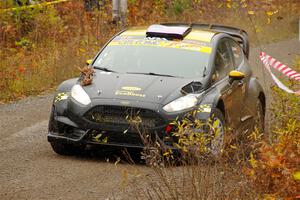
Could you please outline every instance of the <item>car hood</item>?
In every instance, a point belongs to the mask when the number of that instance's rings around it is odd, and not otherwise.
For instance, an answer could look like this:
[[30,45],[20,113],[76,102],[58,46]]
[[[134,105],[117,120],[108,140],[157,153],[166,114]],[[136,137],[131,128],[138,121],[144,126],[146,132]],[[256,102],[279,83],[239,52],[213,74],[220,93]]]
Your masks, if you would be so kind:
[[116,99],[137,101],[141,101],[154,103],[163,104],[167,103],[181,96],[182,97],[181,88],[195,80],[196,79],[183,78],[158,76],[138,74],[122,74],[99,71],[96,71],[92,84],[84,87],[85,91],[87,92],[91,99]]

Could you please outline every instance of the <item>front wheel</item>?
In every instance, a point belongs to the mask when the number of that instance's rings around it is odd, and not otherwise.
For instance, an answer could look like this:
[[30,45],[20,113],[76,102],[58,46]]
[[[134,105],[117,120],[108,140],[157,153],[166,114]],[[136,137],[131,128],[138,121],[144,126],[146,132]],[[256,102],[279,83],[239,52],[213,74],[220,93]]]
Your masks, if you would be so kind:
[[211,117],[210,127],[211,127],[210,133],[211,135],[210,146],[210,150],[213,155],[220,155],[222,152],[224,148],[225,144],[224,145],[225,129],[225,118],[222,112],[222,111],[217,108],[216,108],[214,112]]
[[257,110],[257,112],[255,118],[255,126],[261,135],[262,133],[263,135],[263,139],[267,142],[269,142],[269,138],[270,139],[268,134],[266,130],[265,129],[265,115],[263,106],[260,100],[257,100],[256,106]]

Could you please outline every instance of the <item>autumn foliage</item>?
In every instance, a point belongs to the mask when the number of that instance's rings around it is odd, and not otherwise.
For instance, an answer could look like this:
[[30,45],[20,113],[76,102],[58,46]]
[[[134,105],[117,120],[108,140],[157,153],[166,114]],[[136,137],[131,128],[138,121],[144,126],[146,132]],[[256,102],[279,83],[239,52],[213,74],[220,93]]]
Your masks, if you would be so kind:
[[[0,2],[0,60],[0,75],[5,78],[0,79],[0,86],[1,92],[0,101],[14,100],[27,95],[36,94],[54,88],[63,80],[79,74],[77,67],[83,67],[86,59],[91,59],[106,41],[122,27],[111,25],[111,1],[103,0],[99,10],[91,12],[85,12],[83,1],[69,1],[47,6],[37,6],[33,8],[10,11],[5,11],[1,8],[9,8],[15,6],[12,0]],[[293,30],[296,17],[300,12],[298,1],[291,1],[283,7],[280,0],[257,1],[243,0],[161,0],[150,1],[128,0],[128,26],[148,25],[153,23],[182,21],[183,22],[193,22],[226,24],[243,28],[249,32],[254,39],[254,31],[264,33],[260,35],[262,41],[267,42],[284,38],[291,37],[298,30]],[[250,17],[254,20],[255,24],[250,26]],[[277,26],[270,26],[271,22]],[[279,32],[274,30],[284,30],[288,30]],[[268,33],[273,33],[270,38]]]
[[[300,109],[300,105],[299,96],[287,94],[287,93],[275,87],[274,87],[272,92],[274,100],[271,107],[272,117],[270,120],[275,123],[271,126],[271,144],[265,143],[263,145],[259,150],[257,160],[252,159],[251,166],[251,170],[248,172],[253,181],[254,185],[257,185],[257,189],[260,193],[267,194],[271,197],[284,197],[291,200],[300,194],[300,117],[299,113]],[[296,61],[294,66],[295,70],[300,70],[300,62]],[[293,81],[285,82],[292,87],[296,83]]]

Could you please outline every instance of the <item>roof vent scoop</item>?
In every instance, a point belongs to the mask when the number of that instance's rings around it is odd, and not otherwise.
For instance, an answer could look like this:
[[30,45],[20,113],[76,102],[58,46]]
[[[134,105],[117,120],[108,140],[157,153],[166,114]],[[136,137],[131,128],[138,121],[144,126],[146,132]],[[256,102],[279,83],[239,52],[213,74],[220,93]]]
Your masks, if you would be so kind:
[[152,25],[147,29],[146,36],[149,37],[157,37],[169,39],[178,39],[183,40],[185,36],[189,34],[191,30],[191,27],[185,26],[172,26],[156,25]]

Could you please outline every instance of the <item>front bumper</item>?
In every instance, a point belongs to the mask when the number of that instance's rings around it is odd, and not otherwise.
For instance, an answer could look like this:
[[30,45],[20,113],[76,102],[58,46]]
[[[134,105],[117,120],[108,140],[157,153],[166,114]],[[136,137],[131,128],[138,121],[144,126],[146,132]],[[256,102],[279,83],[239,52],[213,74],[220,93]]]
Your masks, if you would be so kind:
[[[148,137],[141,136],[137,133],[129,133],[131,132],[125,133],[119,132],[97,131],[92,129],[85,131],[78,129],[76,134],[73,134],[77,131],[75,131],[70,134],[54,132],[49,132],[47,138],[49,142],[59,142],[75,144],[75,145],[86,144],[101,145],[118,147],[139,148],[144,148],[147,144],[142,139]],[[173,144],[173,138],[168,134],[163,135],[163,133],[151,133],[150,136],[153,140],[147,140],[150,144],[156,139],[164,143],[168,147],[172,148]],[[80,130],[81,134],[78,134]],[[100,137],[96,137],[100,135]]]
[[165,129],[171,120],[164,118],[160,116],[160,124],[154,127],[148,128],[141,127],[141,129],[137,129],[137,127],[126,124],[110,123],[99,123],[92,121],[86,117],[86,113],[82,115],[78,115],[68,110],[63,112],[57,111],[56,107],[54,104],[52,113],[49,124],[49,130],[47,138],[49,142],[59,142],[77,144],[95,144],[100,145],[120,147],[139,148],[143,148],[147,142],[159,141],[172,148],[173,140],[174,139],[171,135],[170,131],[167,132]]

